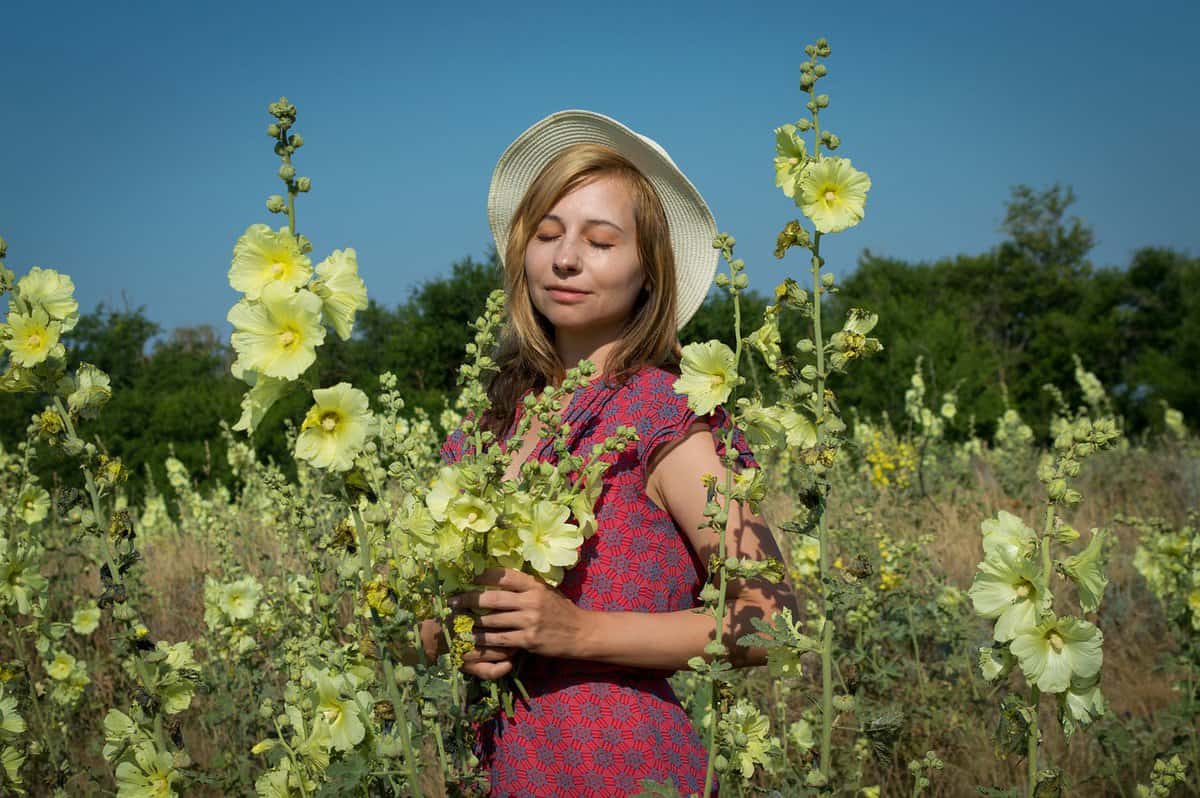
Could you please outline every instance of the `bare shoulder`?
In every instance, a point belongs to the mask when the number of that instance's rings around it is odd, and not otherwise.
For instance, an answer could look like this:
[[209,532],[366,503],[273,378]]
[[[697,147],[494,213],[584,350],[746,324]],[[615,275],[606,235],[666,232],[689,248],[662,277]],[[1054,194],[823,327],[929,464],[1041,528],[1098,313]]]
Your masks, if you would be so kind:
[[647,465],[646,490],[651,499],[661,507],[669,509],[670,494],[677,485],[690,483],[693,479],[698,483],[699,477],[721,465],[713,443],[711,429],[707,421],[699,418],[693,421],[680,437],[661,446],[653,454]]

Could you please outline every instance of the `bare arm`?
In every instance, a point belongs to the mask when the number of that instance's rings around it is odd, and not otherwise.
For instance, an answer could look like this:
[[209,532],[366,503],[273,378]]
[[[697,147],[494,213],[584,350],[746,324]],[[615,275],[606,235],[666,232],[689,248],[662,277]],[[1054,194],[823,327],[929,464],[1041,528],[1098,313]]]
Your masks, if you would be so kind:
[[[459,607],[484,607],[494,611],[480,619],[479,645],[520,647],[548,656],[586,659],[643,668],[684,669],[689,658],[700,655],[715,633],[712,616],[689,610],[665,613],[586,611],[527,574],[507,569],[486,575],[484,581],[501,589],[463,595]],[[711,530],[702,527],[706,493],[700,478],[709,472],[724,480],[725,467],[716,452],[709,426],[701,420],[679,440],[659,451],[650,466],[646,492],[675,519],[704,563],[718,550],[718,540]],[[729,580],[723,641],[730,651],[730,659],[737,667],[765,663],[765,649],[736,646],[737,639],[754,631],[750,618],[766,618],[787,606],[796,614],[796,600],[786,583],[775,585],[763,581]],[[731,508],[725,532],[727,555],[757,559],[781,554],[762,517],[736,504]]]

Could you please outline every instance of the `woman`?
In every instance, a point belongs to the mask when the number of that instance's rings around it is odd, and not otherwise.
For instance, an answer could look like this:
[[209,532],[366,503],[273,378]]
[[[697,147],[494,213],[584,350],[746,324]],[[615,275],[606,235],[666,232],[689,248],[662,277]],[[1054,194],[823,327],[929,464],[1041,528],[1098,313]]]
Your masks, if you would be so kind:
[[[509,146],[496,167],[489,198],[489,219],[505,265],[509,317],[497,357],[501,369],[488,388],[492,406],[480,421],[505,441],[515,429],[523,395],[561,381],[566,370],[585,358],[597,365],[597,378],[573,393],[563,417],[571,425],[570,451],[587,452],[621,424],[636,427],[640,439],[623,452],[611,454],[596,512],[598,528],[557,590],[512,569],[488,571],[479,581],[491,587],[456,598],[458,610],[488,609],[477,621],[476,649],[467,658],[463,670],[486,680],[509,674],[517,649],[529,652],[520,674],[531,699],[481,729],[481,751],[496,796],[610,796],[637,793],[643,779],[674,782],[684,796],[703,791],[707,751],[665,679],[702,651],[715,634],[711,615],[692,612],[719,541],[705,525],[703,475],[724,476],[720,433],[731,423],[722,409],[698,418],[673,388],[681,352],[676,333],[702,303],[716,268],[715,223],[698,193],[659,146],[604,115],[566,110],[538,122]],[[724,638],[735,666],[762,664],[766,652],[737,646],[735,640],[754,631],[749,620],[795,605],[788,587],[736,582],[730,588]],[[781,555],[763,520],[735,505],[726,532],[728,554],[753,558]],[[535,420],[505,474],[512,479],[526,460],[554,457]],[[459,429],[447,441],[442,456],[453,463],[472,444]],[[739,430],[733,431],[739,469],[758,465]]]

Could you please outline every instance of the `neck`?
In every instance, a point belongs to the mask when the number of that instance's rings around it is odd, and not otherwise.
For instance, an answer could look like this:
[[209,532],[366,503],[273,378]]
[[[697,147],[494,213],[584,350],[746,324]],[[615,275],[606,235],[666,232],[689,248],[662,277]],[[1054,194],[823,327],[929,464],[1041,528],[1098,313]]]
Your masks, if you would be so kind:
[[611,331],[564,331],[560,330],[556,332],[555,348],[566,369],[574,368],[581,360],[587,359],[596,366],[596,376],[605,372],[609,355],[615,348],[620,339]]

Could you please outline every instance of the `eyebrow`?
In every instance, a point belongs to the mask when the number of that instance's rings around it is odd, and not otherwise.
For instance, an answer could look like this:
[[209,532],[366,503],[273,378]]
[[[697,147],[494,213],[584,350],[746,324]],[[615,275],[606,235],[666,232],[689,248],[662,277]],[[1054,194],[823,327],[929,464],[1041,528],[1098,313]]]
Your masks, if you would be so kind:
[[[585,221],[585,226],[600,225],[608,225],[622,233],[626,232],[620,226],[608,220],[602,219],[589,219]],[[543,218],[543,220],[549,219],[565,225],[562,219],[556,215],[552,214],[546,214]]]

